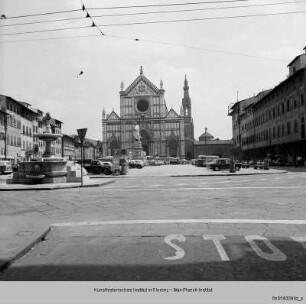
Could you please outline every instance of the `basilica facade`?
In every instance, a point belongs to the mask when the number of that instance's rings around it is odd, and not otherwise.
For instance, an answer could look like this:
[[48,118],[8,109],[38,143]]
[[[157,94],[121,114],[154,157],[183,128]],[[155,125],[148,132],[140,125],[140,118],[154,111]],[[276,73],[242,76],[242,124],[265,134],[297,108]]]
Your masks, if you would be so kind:
[[141,67],[139,76],[125,89],[123,82],[121,83],[120,98],[120,114],[116,113],[114,110],[108,115],[103,108],[102,115],[102,135],[103,155],[113,155],[119,150],[128,156],[132,156],[133,130],[137,123],[139,129],[143,151],[148,155],[164,157],[170,156],[191,159],[194,155],[194,128],[191,110],[191,100],[189,96],[189,88],[187,79],[185,75],[183,90],[183,96],[179,114],[173,109],[168,109],[164,95],[165,91],[163,87],[163,83],[161,80],[159,88],[152,83],[143,73],[143,68]]

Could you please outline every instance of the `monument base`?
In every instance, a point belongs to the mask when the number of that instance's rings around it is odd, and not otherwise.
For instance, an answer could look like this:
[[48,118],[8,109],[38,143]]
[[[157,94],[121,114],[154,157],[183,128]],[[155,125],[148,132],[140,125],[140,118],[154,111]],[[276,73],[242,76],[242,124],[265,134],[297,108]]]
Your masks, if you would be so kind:
[[140,141],[135,141],[132,145],[132,159],[136,160],[143,159],[143,154],[144,154],[142,146]]

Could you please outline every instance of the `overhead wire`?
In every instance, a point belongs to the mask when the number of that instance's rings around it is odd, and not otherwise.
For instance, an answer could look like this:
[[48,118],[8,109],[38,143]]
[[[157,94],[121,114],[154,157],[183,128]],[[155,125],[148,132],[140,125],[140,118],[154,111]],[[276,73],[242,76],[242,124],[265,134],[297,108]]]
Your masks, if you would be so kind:
[[297,14],[306,13],[306,11],[294,11],[290,12],[270,13],[260,14],[242,15],[230,16],[214,17],[194,18],[184,19],[164,20],[147,21],[139,22],[123,23],[103,24],[99,24],[99,26],[107,27],[118,26],[143,25],[146,24],[171,23],[186,22],[196,21],[213,20],[221,20],[230,19],[256,17],[273,16],[284,15]]
[[[301,3],[306,3],[306,0],[295,2],[297,1],[291,1],[271,3],[259,4],[242,5],[230,6],[216,7],[202,8],[198,8],[178,10],[171,10],[153,11],[145,12],[127,13],[94,15],[90,15],[92,18],[109,17],[132,16],[143,15],[157,14],[178,13],[188,12],[205,11],[218,10],[235,9],[255,7],[262,7],[282,5]],[[64,21],[75,20],[79,20],[83,19],[83,15],[79,17],[75,17],[58,19],[49,20],[35,21],[31,22],[17,23],[0,25],[0,27],[6,27],[26,25],[46,23],[60,22]]]
[[[128,37],[109,34],[103,33],[99,26],[113,26],[111,25],[96,25],[93,19],[88,10],[85,6],[82,0],[80,0],[82,4],[82,8],[77,11],[83,10],[87,14],[85,18],[89,18],[92,22],[92,26],[72,27],[68,28],[54,29],[38,31],[33,31],[17,33],[5,34],[8,35],[18,35],[32,33],[38,33],[55,31],[86,28],[96,27],[99,32],[99,35],[83,35],[60,37],[55,37],[43,38],[28,40],[22,40],[0,41],[0,43],[10,43],[17,42],[36,41],[47,40],[66,39],[70,39],[82,37],[94,37],[103,36],[112,38],[128,40],[138,42],[153,43],[163,45],[168,45],[176,47],[186,48],[193,49],[201,51],[210,52],[220,53],[232,55],[236,55],[248,57],[273,61],[279,61],[283,62],[283,60],[252,55],[235,52],[222,51],[210,49],[187,45],[183,45],[155,40],[135,38]],[[298,13],[306,13],[306,11],[299,11],[295,12],[291,12],[270,14],[256,14],[252,15],[232,16],[221,17],[201,18],[190,19],[161,21],[155,21],[158,22],[179,22],[184,21],[203,20],[222,19],[235,18],[250,17],[278,15]],[[145,22],[148,23],[156,23],[154,22]],[[229,2],[228,0],[224,2]]]
[[96,28],[101,35],[103,36],[104,34],[100,28],[100,27],[96,25],[93,19],[89,13],[89,12],[85,6],[84,2],[81,0],[80,1],[82,5],[82,9],[85,13],[86,11],[86,18],[90,18],[91,22],[92,20],[92,25],[90,26],[95,27],[96,27]]
[[[92,15],[92,17],[96,18],[103,17],[116,17],[127,16],[148,15],[153,14],[174,13],[190,12],[201,11],[221,10],[232,9],[242,8],[257,7],[262,7],[271,6],[282,5],[293,4],[297,3],[296,1],[289,1],[285,2],[280,2],[264,4],[239,5],[233,6],[218,7],[200,8],[189,9],[177,10],[171,10],[155,11],[143,12],[129,13],[109,14],[96,15]],[[298,2],[298,3],[305,3],[306,1],[306,0],[303,0]]]
[[74,9],[70,10],[66,10],[50,12],[42,13],[31,14],[23,15],[13,16],[5,15],[5,19],[16,19],[20,18],[33,17],[49,15],[65,13],[75,12],[77,11],[81,11],[81,9]]
[[51,32],[67,30],[73,30],[78,29],[89,28],[92,26],[80,26],[76,27],[69,27],[65,28],[51,29],[40,30],[28,31],[22,32],[8,33],[4,33],[0,35],[0,37],[3,36],[12,36],[25,34],[42,33],[47,32]]
[[[156,7],[173,6],[194,5],[202,4],[223,3],[244,2],[251,1],[249,0],[217,0],[215,1],[201,1],[197,2],[181,3],[159,4],[136,5],[123,6],[107,7],[88,8],[88,9],[105,10],[124,9],[135,8]],[[13,16],[5,15],[5,19],[16,19],[20,18],[33,17],[49,15],[56,14],[65,13],[69,13],[83,10],[81,9],[74,9],[70,10],[66,10],[50,12],[42,13],[29,14],[25,15],[21,15]]]
[[4,27],[19,26],[35,24],[50,23],[65,21],[74,20],[81,20],[84,18],[82,17],[72,17],[68,18],[56,19],[50,20],[32,21],[33,22],[16,23],[0,25],[0,27]]
[[[167,42],[147,39],[137,38],[133,38],[129,37],[110,34],[104,33],[104,37],[126,40],[139,43],[139,42],[152,43],[161,45],[185,48],[208,52],[219,53],[230,55],[233,55],[246,57],[265,60],[271,61],[282,62],[286,62],[285,60],[253,55],[236,52],[224,51],[217,50],[188,45],[185,45]],[[102,35],[98,34],[90,34],[88,35],[67,36],[63,37],[53,37],[37,39],[26,40],[22,40],[6,41],[7,43],[22,42],[40,41],[49,40],[72,39],[78,38],[99,37]],[[4,43],[2,40],[0,43]]]
[[[182,19],[162,20],[146,21],[138,22],[122,23],[100,24],[96,24],[90,16],[92,23],[91,27],[96,27],[102,35],[104,35],[99,27],[107,27],[122,26],[139,25],[152,24],[173,23],[186,22],[199,21],[222,20],[228,19],[251,18],[255,17],[278,16],[283,15],[302,14],[306,13],[306,11],[293,11],[291,12],[269,13],[260,14],[240,15],[231,16],[211,17],[196,18]],[[40,33],[54,31],[58,31],[72,29],[80,29],[84,27],[70,27],[72,28],[67,28],[47,30],[31,31],[22,32],[8,33],[0,34],[0,36],[11,36],[16,35],[36,33]],[[89,27],[91,26],[84,26]]]
[[122,9],[137,8],[156,7],[164,7],[192,5],[207,4],[226,3],[243,2],[247,2],[251,0],[217,0],[215,1],[203,1],[179,3],[158,4],[136,5],[125,6],[107,7],[102,8],[100,7],[88,7],[88,9],[93,10],[103,10]]

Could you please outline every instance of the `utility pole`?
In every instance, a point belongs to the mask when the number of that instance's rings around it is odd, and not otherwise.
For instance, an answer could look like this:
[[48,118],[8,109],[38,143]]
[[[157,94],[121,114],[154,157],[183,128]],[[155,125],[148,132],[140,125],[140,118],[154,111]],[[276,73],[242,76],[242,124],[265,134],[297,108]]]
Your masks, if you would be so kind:
[[82,128],[84,129],[77,129],[78,135],[81,142],[81,187],[83,187],[83,145],[85,137],[87,130],[87,128]]
[[204,135],[205,143],[205,155],[209,155],[207,153],[207,129],[205,126],[205,137]]

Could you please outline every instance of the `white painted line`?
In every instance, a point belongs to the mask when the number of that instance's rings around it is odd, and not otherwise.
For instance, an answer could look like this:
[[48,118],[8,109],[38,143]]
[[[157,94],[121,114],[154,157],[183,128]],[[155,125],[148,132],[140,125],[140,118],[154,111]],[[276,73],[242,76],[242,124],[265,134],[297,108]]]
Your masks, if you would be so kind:
[[[252,235],[247,235],[249,236],[245,236],[245,238],[249,243],[254,251],[256,252],[258,256],[262,257],[264,259],[271,261],[285,261],[288,257],[276,247],[266,238],[262,236]],[[268,248],[270,249],[270,253],[265,252],[256,244],[255,240],[259,241],[263,241]]]
[[212,240],[214,244],[215,245],[218,252],[222,261],[228,261],[230,260],[227,254],[220,241],[221,240],[225,240],[225,237],[222,235],[203,235],[204,242],[206,240]]
[[275,224],[298,225],[306,225],[306,220],[280,220],[258,219],[160,219],[158,220],[125,220],[103,221],[79,222],[54,223],[50,226],[58,227],[81,226],[85,226],[108,225],[120,225],[143,224],[173,224],[180,223],[195,224],[202,223],[207,224],[211,223],[230,224]]
[[139,186],[125,186],[125,188],[142,188]]
[[[157,190],[161,191],[165,191],[165,190],[169,191],[173,191],[184,190],[184,191],[189,190],[221,190],[242,189],[286,189],[284,190],[291,189],[306,189],[306,186],[302,185],[304,186],[246,186],[222,187],[199,187],[171,188],[143,188],[147,191],[157,191]],[[134,189],[122,188],[120,189],[116,189],[116,192],[121,191],[133,190]],[[115,189],[114,188],[110,188],[104,187],[103,190],[111,189]]]

